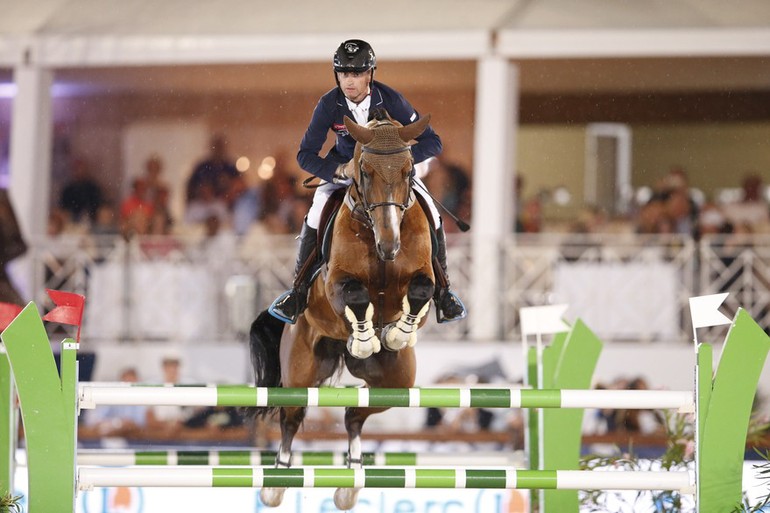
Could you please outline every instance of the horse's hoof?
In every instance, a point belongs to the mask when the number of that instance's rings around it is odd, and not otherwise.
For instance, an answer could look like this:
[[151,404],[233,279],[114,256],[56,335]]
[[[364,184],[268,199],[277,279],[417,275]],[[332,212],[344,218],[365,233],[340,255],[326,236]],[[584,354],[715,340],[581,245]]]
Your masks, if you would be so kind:
[[356,341],[352,336],[348,338],[347,346],[348,352],[354,357],[358,359],[365,359],[372,355],[375,351],[371,344],[364,344],[359,341]]
[[335,491],[334,498],[334,505],[340,510],[346,511],[355,507],[358,495],[360,489],[356,488],[339,488]]
[[396,329],[396,324],[389,324],[382,329],[382,341],[385,348],[391,351],[399,351],[408,345],[408,340],[400,339],[398,335],[403,334],[402,330]]
[[260,490],[260,498],[262,502],[265,506],[272,507],[278,507],[282,502],[283,498],[286,488],[264,488]]

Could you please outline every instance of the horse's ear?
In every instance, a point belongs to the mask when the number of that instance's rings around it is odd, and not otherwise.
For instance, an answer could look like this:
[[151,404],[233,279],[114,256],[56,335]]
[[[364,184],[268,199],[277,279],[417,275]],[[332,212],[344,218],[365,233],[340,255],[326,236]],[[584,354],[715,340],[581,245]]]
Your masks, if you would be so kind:
[[374,132],[370,129],[358,124],[347,116],[344,116],[344,123],[351,136],[358,142],[364,145],[372,141],[374,137]]
[[427,114],[416,121],[399,129],[399,135],[403,142],[408,142],[413,139],[415,139],[424,132],[428,125],[431,118],[430,114]]

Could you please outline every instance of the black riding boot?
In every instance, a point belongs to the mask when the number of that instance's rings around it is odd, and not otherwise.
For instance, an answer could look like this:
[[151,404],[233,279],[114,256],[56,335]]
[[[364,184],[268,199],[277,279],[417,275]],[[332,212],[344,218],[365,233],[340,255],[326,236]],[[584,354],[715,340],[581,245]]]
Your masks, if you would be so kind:
[[295,269],[295,276],[292,289],[284,293],[275,300],[267,311],[279,320],[290,324],[294,324],[307,305],[308,294],[313,278],[320,267],[321,261],[317,253],[317,230],[303,223],[300,238],[300,244]]
[[442,323],[460,320],[466,317],[467,312],[463,303],[457,295],[450,290],[450,284],[448,276],[446,258],[446,242],[443,224],[436,230],[437,242],[437,249],[433,264],[434,272],[436,279],[436,289],[434,295],[434,302],[436,306],[436,314],[438,323]]

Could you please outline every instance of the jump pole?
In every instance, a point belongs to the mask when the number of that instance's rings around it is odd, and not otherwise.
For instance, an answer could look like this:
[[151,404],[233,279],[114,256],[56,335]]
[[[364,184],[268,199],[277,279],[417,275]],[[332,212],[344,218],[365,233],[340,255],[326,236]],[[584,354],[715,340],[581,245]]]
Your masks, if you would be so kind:
[[366,488],[406,488],[523,489],[600,490],[679,490],[692,493],[691,474],[686,471],[673,472],[659,471],[605,471],[519,470],[507,468],[499,469],[478,469],[380,468],[346,469],[317,467],[288,468],[240,467],[141,467],[113,468],[83,467],[78,470],[78,490],[90,490],[96,487],[131,486],[154,487],[237,487]]
[[[34,303],[30,303],[1,335],[14,372],[28,436],[28,458],[30,465],[30,490],[29,513],[60,511],[62,505],[71,502],[74,509],[75,459],[74,447],[76,422],[75,409],[77,362],[74,355],[78,346],[68,339],[62,343],[62,371],[61,380],[56,370],[46,333]],[[748,416],[746,405],[751,403],[762,367],[770,347],[770,339],[745,312],[739,309],[725,344],[719,371],[710,383],[700,383],[697,391],[706,395],[700,402],[707,411],[701,412],[697,420],[700,432],[698,468],[696,479],[700,511],[704,513],[722,513],[725,504],[735,505],[740,501],[741,468]],[[520,488],[586,487],[590,489],[614,489],[611,482],[590,484],[587,478],[578,478],[583,472],[570,470],[524,471],[514,479],[511,474],[515,469],[503,469],[504,475],[495,474],[499,488],[501,479]],[[436,478],[430,469],[404,469],[404,483],[412,484],[405,477],[413,475],[416,484],[418,471],[431,472],[421,475],[421,481],[431,482],[431,488],[442,487],[449,474]],[[465,484],[486,480],[484,469],[444,469],[445,472],[471,472],[471,474],[451,474],[464,476]],[[234,474],[238,482],[245,483],[247,478],[254,482],[253,471],[242,467],[235,471],[225,468],[220,471],[228,475]],[[379,476],[375,471],[390,471],[400,476],[399,470],[391,469],[362,469],[365,485],[367,477]],[[97,469],[84,469],[83,486],[95,485],[95,481],[89,479]],[[353,470],[353,474],[342,474],[345,481],[355,483],[362,477]],[[264,469],[260,471],[262,486],[269,486],[263,476],[282,469]],[[306,477],[304,469],[285,469],[300,473],[303,485]],[[673,485],[674,474],[667,473],[662,478]],[[670,489],[663,483],[654,483],[655,489]],[[740,401],[728,408],[729,403],[735,403],[735,393],[740,394]],[[34,489],[40,492],[32,493],[34,483],[46,483]],[[625,483],[622,489],[633,489],[635,485]],[[734,426],[727,432],[721,431],[726,425]],[[724,456],[728,457],[729,465],[722,465]],[[494,487],[491,483],[485,482],[483,487]],[[740,362],[753,361],[748,367]],[[729,418],[730,411],[739,418]],[[590,479],[625,479],[594,477]],[[721,451],[711,450],[720,445]],[[156,471],[167,472],[157,466]],[[698,375],[707,375],[702,369]],[[351,469],[324,469],[338,471]],[[734,489],[737,481],[737,496]]]
[[79,385],[79,408],[88,409],[101,405],[148,405],[263,407],[295,406],[322,407],[406,407],[413,408],[436,407],[463,408],[467,407],[502,408],[572,408],[676,409],[683,412],[694,412],[693,393],[689,391],[627,390],[567,390],[551,389],[545,390],[510,388],[411,388],[407,389],[323,387],[311,388],[272,388],[228,385],[184,386],[119,386],[91,383]]
[[[274,466],[277,451],[235,450],[210,450],[122,451],[80,450],[77,456],[77,465],[104,466],[217,466]],[[522,467],[523,455],[511,452],[446,453],[387,452],[383,453],[363,452],[363,466],[469,466],[474,465]],[[336,451],[292,451],[292,466],[343,466],[347,464],[347,453]]]

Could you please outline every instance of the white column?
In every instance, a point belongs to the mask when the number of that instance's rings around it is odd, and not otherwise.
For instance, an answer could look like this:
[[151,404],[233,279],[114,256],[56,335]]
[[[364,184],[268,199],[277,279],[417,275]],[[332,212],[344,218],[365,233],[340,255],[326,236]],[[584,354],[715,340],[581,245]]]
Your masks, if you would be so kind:
[[53,72],[25,63],[17,66],[14,71],[14,78],[17,90],[13,102],[10,141],[10,191],[23,233],[27,238],[44,234],[47,222],[50,187],[50,180],[52,125],[52,107],[51,88],[53,81]]
[[500,308],[502,263],[499,243],[514,230],[514,174],[516,125],[518,120],[518,69],[505,58],[490,55],[479,60],[477,65],[472,208],[472,272],[469,314],[471,338],[475,340],[496,340],[502,336],[502,318]]
[[[12,110],[9,159],[10,180],[9,193],[24,237],[28,244],[45,233],[49,209],[51,156],[52,142],[52,106],[51,89],[54,74],[51,70],[39,68],[32,64],[28,50],[23,60],[14,70],[16,90]],[[14,260],[13,277],[21,295],[26,299],[32,299],[39,291],[34,290],[39,281],[35,267],[29,258]]]

